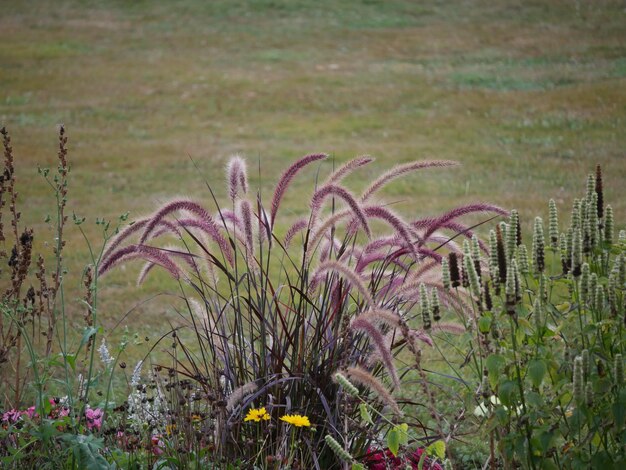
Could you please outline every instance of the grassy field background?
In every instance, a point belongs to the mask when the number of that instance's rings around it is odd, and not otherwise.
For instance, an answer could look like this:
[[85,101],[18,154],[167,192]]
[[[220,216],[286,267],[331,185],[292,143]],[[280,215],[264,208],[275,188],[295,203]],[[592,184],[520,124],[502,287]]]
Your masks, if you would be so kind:
[[[55,165],[57,124],[64,123],[70,136],[71,177],[69,211],[88,217],[85,227],[90,238],[97,241],[96,216],[112,220],[128,210],[133,218],[151,211],[158,202],[179,194],[210,202],[205,179],[223,196],[223,169],[228,157],[236,152],[249,157],[251,182],[268,196],[280,172],[291,160],[310,152],[329,152],[338,163],[365,153],[378,159],[348,182],[354,188],[396,163],[428,158],[457,159],[463,167],[425,172],[388,187],[386,199],[404,202],[397,207],[408,216],[431,215],[464,202],[489,201],[507,208],[519,208],[527,228],[535,214],[547,217],[547,199],[554,197],[567,220],[572,198],[580,196],[586,175],[600,162],[605,170],[606,198],[614,206],[618,222],[624,222],[626,202],[621,192],[626,186],[626,12],[622,1],[348,1],[307,0],[203,1],[0,1],[0,123],[10,128],[17,161],[17,174],[24,222],[35,227],[40,249],[53,235],[42,221],[53,208],[49,192],[35,168]],[[136,269],[128,267],[102,279],[100,318],[110,328],[137,302],[173,286],[157,275],[140,292],[133,289]],[[80,326],[80,274],[88,255],[78,230],[69,228],[66,283],[69,309]],[[166,299],[141,305],[121,324],[152,338],[167,328],[165,319],[175,321]],[[287,217],[294,217],[310,195],[316,171],[311,170],[297,178],[284,205]],[[327,162],[320,171],[327,174],[332,164]]]

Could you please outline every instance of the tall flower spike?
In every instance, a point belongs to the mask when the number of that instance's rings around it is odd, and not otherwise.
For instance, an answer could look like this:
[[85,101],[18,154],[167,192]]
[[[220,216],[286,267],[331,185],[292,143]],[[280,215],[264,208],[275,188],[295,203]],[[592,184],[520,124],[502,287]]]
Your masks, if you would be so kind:
[[517,209],[512,209],[509,219],[509,225],[507,231],[506,245],[507,253],[507,261],[509,261],[514,257],[517,244],[517,234],[519,223],[519,215]]
[[517,263],[515,259],[512,259],[508,270],[507,275],[505,286],[506,302],[506,307],[507,313],[513,315],[515,312],[515,307],[517,303]]
[[447,258],[443,258],[441,263],[442,277],[442,282],[444,289],[449,290],[451,287],[451,283],[450,270],[449,263]]
[[480,245],[477,235],[473,235],[471,241],[472,239],[471,246],[472,250],[471,253],[475,268],[480,279],[481,277],[481,254]]
[[583,401],[584,396],[583,393],[584,389],[583,374],[582,357],[578,356],[574,359],[573,374],[573,393],[575,404],[580,405]]
[[420,308],[422,316],[423,322],[424,330],[429,330],[432,326],[431,322],[431,318],[429,305],[429,301],[426,287],[424,283],[421,283],[419,289],[420,298],[419,296]]
[[538,291],[537,295],[540,297],[542,303],[546,303],[548,300],[548,279],[544,272],[539,278],[539,282]]
[[553,250],[558,249],[559,245],[559,238],[558,215],[557,208],[554,199],[550,199],[549,204],[549,229],[550,245]]
[[603,285],[599,284],[598,284],[596,288],[595,301],[595,308],[599,315],[604,310],[606,299],[605,293]]
[[449,263],[451,280],[451,284],[453,288],[460,287],[460,275],[458,263],[458,254],[452,251],[449,255]]
[[431,289],[430,309],[433,315],[433,319],[436,323],[441,319],[440,310],[441,310],[439,296],[437,289],[435,288]]
[[589,221],[590,231],[590,244],[592,249],[595,249],[598,245],[600,236],[599,235],[599,221],[596,210],[597,204],[597,194],[594,192],[592,195],[591,202],[588,209],[587,217]]
[[506,255],[503,238],[504,237],[502,229],[507,226],[503,224],[499,224],[496,228],[497,255],[498,261],[498,270],[500,278],[500,283],[503,284],[506,282],[507,276],[507,262]]
[[[596,186],[594,175],[590,173],[587,177],[586,188],[586,198],[587,202],[590,202],[591,200],[592,195],[595,191],[595,184]],[[596,209],[595,206],[594,209]]]
[[587,302],[589,306],[593,308],[596,302],[596,295],[598,282],[598,278],[596,273],[591,273],[589,277],[589,282],[587,294],[588,296]]
[[590,371],[590,360],[589,351],[588,349],[584,349],[581,353],[583,376],[584,382],[587,382]]
[[602,219],[604,215],[604,210],[603,183],[602,176],[601,165],[598,164],[596,168],[595,187],[595,192],[597,195],[597,215],[598,219]]
[[489,270],[491,279],[494,284],[499,283],[500,279],[499,278],[498,252],[496,234],[495,230],[490,230],[489,237]]
[[582,266],[581,271],[580,281],[579,283],[580,287],[579,292],[580,290],[580,300],[582,305],[584,305],[588,302],[589,298],[590,278],[590,269],[589,264],[585,262]]
[[582,237],[580,228],[573,231],[572,238],[572,250],[571,267],[573,276],[576,277],[580,276],[583,257],[582,252]]
[[539,333],[543,327],[543,312],[542,303],[538,295],[534,300],[533,307],[533,317],[535,324],[536,331]]
[[545,241],[544,236],[542,219],[540,217],[536,217],[535,219],[533,235],[533,243],[532,247],[533,255],[533,260],[535,272],[542,273],[545,269]]
[[581,201],[578,199],[574,199],[572,208],[571,221],[571,226],[573,230],[582,228],[581,221]]
[[465,271],[467,274],[470,288],[475,298],[479,299],[481,294],[481,290],[480,283],[471,254],[466,253],[463,258],[463,264]]
[[518,248],[517,257],[519,269],[521,274],[525,275],[529,274],[530,270],[529,260],[527,248],[523,243]]
[[609,247],[613,246],[614,219],[613,210],[611,205],[607,205],[606,209],[604,225],[604,236],[603,236],[605,244]]

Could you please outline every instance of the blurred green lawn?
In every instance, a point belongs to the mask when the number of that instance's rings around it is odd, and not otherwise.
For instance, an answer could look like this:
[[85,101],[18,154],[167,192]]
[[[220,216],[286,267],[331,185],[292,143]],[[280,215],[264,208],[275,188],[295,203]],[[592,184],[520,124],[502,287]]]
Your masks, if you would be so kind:
[[[38,244],[53,237],[42,220],[53,210],[48,190],[38,177],[35,167],[55,165],[57,123],[65,123],[70,137],[71,177],[69,211],[89,218],[85,226],[91,239],[97,241],[96,217],[112,219],[129,210],[132,218],[153,210],[158,202],[176,195],[188,195],[210,202],[205,179],[223,196],[223,169],[229,155],[240,153],[249,158],[253,187],[261,187],[266,199],[285,164],[308,152],[329,152],[340,162],[367,152],[378,160],[347,182],[354,187],[396,163],[425,158],[456,159],[464,164],[460,169],[423,172],[391,186],[385,193],[408,216],[435,214],[460,203],[479,200],[519,209],[527,228],[535,214],[547,217],[547,200],[553,196],[567,219],[571,200],[581,194],[586,176],[599,162],[604,167],[608,201],[613,204],[619,224],[624,222],[626,203],[621,193],[626,183],[626,14],[623,1],[420,1],[384,0],[126,1],[40,1],[0,2],[0,122],[12,132],[24,221],[36,227]],[[139,292],[133,289],[137,265],[102,279],[100,317],[109,329],[136,303],[156,292],[174,288],[163,276],[156,276]],[[74,227],[69,230],[66,283],[70,308],[80,326],[80,272],[87,261],[85,244]],[[122,322],[152,339],[176,318],[163,299],[140,306]],[[303,207],[313,185],[315,169],[298,177],[283,207],[288,217],[296,213],[288,207]]]

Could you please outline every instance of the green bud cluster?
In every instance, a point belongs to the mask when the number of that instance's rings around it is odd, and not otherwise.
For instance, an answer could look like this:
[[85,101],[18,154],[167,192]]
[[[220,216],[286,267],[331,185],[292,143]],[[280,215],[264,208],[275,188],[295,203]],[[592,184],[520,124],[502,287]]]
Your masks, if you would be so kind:
[[355,397],[359,397],[359,392],[358,388],[353,385],[343,374],[337,372],[334,376],[337,383],[350,395]]
[[556,204],[554,200],[550,198],[549,205],[549,229],[550,245],[554,251],[559,247],[559,235],[558,218],[558,214]]

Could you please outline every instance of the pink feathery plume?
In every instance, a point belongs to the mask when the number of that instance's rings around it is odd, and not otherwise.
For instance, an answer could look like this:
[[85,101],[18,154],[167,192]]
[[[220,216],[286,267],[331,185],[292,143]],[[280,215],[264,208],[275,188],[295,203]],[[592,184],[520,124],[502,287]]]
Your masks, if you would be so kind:
[[143,228],[148,223],[148,219],[143,219],[137,221],[126,227],[121,231],[113,238],[109,242],[103,254],[101,259],[101,263],[106,261],[106,260],[111,254],[120,244],[123,241],[129,237]]
[[161,227],[153,232],[149,238],[150,240],[155,239],[165,234],[175,234],[179,239],[182,238],[182,234],[176,225],[164,219],[160,221],[159,226]]
[[390,210],[381,206],[369,206],[364,208],[365,214],[369,217],[378,218],[388,223],[404,241],[408,248],[414,249],[414,245],[410,234],[410,230],[406,222],[403,221],[400,217]]
[[359,258],[355,268],[355,270],[358,274],[362,274],[366,267],[376,262],[385,262],[389,264],[393,264],[399,268],[404,272],[409,271],[409,266],[402,262],[396,257],[391,257],[389,253],[383,253],[378,252],[365,255]]
[[304,230],[308,225],[308,221],[305,219],[300,219],[294,223],[289,229],[286,234],[284,238],[283,245],[288,248],[293,238],[298,233]]
[[[160,249],[166,252],[170,255],[181,259],[186,262],[192,271],[197,271],[197,265],[193,255],[189,253],[180,252],[177,247],[171,246]],[[154,261],[147,261],[142,268],[138,276],[137,281],[137,286],[142,285],[150,271],[157,265]]]
[[218,227],[213,218],[204,208],[197,203],[189,200],[175,200],[161,207],[149,221],[140,239],[142,245],[149,237],[151,233],[163,218],[174,212],[181,211],[186,211],[191,213],[197,217],[200,223],[197,227],[202,229],[207,235],[217,243],[222,253],[232,266],[234,262],[232,250],[227,240],[221,234]]
[[226,209],[222,209],[214,215],[214,220],[221,221],[225,225],[226,222],[230,222],[239,230],[243,230],[242,222],[238,216],[232,210]]
[[[474,232],[467,226],[463,224],[451,221],[445,224],[443,224],[441,228],[451,230],[457,233],[470,240],[474,237]],[[484,253],[488,254],[489,250],[487,245],[482,239],[478,239],[479,247]],[[431,235],[431,241],[433,238]]]
[[380,354],[381,360],[385,366],[390,377],[395,387],[400,388],[400,383],[399,378],[394,364],[392,355],[390,350],[385,347],[385,340],[379,329],[374,326],[371,322],[360,316],[353,319],[351,323],[351,328],[354,330],[363,331],[368,336],[375,346]]
[[342,166],[331,174],[324,184],[325,185],[332,184],[336,184],[340,182],[345,177],[356,169],[369,163],[375,160],[369,156],[361,156],[349,161]]
[[315,250],[319,242],[336,223],[343,218],[349,215],[349,211],[345,210],[345,211],[336,212],[330,216],[320,224],[315,227],[312,231],[308,242],[307,249],[309,253],[314,250]]
[[[208,226],[203,220],[192,218],[185,218],[178,221],[179,225],[187,230],[198,229],[202,234],[214,239],[209,230],[212,227]],[[244,239],[242,233],[243,229],[235,230],[234,236],[237,240],[244,245],[246,244],[245,237]],[[224,253],[225,257],[232,266],[234,263],[234,259],[232,253],[232,249]],[[209,261],[209,266],[211,263]]]
[[325,273],[329,271],[338,273],[348,280],[350,284],[360,292],[368,306],[373,306],[374,302],[370,293],[358,275],[350,268],[344,264],[330,260],[320,264],[314,274],[312,275],[310,283],[310,289],[315,289],[321,278]]
[[350,193],[343,187],[331,184],[320,187],[314,194],[311,200],[311,218],[313,222],[315,221],[317,214],[320,210],[324,200],[331,195],[337,196],[345,201],[363,227],[368,237],[372,235],[365,214],[358,203]]
[[434,345],[432,338],[425,332],[421,330],[417,330],[411,329],[408,333],[412,339],[420,340],[421,341],[425,343],[431,347]]
[[[427,227],[426,231],[423,235],[422,242],[426,241],[433,233],[449,222],[457,218],[471,213],[482,212],[493,212],[502,215],[508,215],[508,211],[494,205],[485,203],[474,203],[472,204],[464,205],[456,208],[442,215],[431,220]],[[411,225],[416,228],[420,228],[416,225],[419,221]]]
[[248,187],[247,179],[246,162],[239,156],[233,156],[229,161],[227,165],[227,171],[229,196],[233,204],[238,195],[238,188],[240,187],[243,193],[247,193]]
[[454,166],[459,164],[457,162],[445,160],[433,160],[429,161],[419,161],[395,166],[376,179],[365,191],[361,197],[362,202],[368,200],[371,196],[374,193],[391,181],[409,172],[426,168],[441,167]]
[[240,206],[240,211],[242,216],[245,239],[246,248],[248,253],[252,253],[254,248],[253,242],[252,219],[252,211],[250,203],[246,200],[242,200]]
[[[111,239],[104,252],[101,259],[101,263],[106,261],[106,260],[111,254],[121,243],[123,241],[146,226],[150,219],[142,219],[137,221],[136,221],[119,232],[115,237]],[[153,239],[167,233],[172,233],[180,238],[182,235],[176,226],[167,220],[161,220],[158,225],[160,227],[149,239]]]
[[363,319],[373,324],[382,323],[395,328],[400,326],[401,322],[400,316],[396,313],[386,309],[370,309],[363,312],[353,319],[353,322],[359,319]]
[[464,326],[460,324],[451,322],[436,322],[431,326],[432,331],[441,331],[453,334],[459,335],[465,333],[466,330]]
[[316,161],[327,158],[327,154],[310,154],[298,160],[294,163],[283,173],[276,186],[271,203],[270,222],[269,226],[271,231],[273,228],[275,220],[280,204],[285,192],[294,176],[307,165]]
[[155,263],[166,269],[174,279],[179,280],[182,272],[164,251],[157,248],[144,245],[130,245],[120,249],[111,254],[107,261],[101,264],[99,270],[101,276],[117,264],[137,258],[142,258]]
[[347,367],[344,373],[353,381],[367,387],[372,391],[377,394],[379,399],[384,403],[390,407],[397,416],[402,416],[402,413],[397,403],[382,383],[371,374],[360,366],[354,367]]

